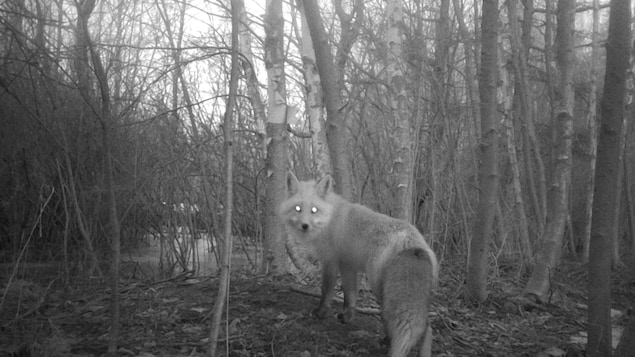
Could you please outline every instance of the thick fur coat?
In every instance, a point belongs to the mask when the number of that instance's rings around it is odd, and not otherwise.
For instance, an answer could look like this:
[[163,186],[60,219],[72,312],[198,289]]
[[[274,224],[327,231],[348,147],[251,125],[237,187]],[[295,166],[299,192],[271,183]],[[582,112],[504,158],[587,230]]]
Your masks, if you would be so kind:
[[286,225],[290,238],[309,247],[322,266],[322,293],[320,303],[314,313],[319,318],[326,317],[331,307],[338,270],[341,276],[344,295],[344,312],[337,317],[343,322],[348,322],[354,315],[358,289],[357,280],[359,273],[366,273],[373,292],[382,304],[382,316],[387,334],[391,341],[390,357],[405,357],[412,347],[423,337],[420,356],[430,356],[432,338],[428,318],[431,293],[437,282],[438,268],[436,256],[418,230],[409,223],[376,212],[362,205],[350,203],[335,193],[331,177],[327,176],[319,181],[299,181],[291,171],[287,176],[287,199],[281,205],[279,213]]

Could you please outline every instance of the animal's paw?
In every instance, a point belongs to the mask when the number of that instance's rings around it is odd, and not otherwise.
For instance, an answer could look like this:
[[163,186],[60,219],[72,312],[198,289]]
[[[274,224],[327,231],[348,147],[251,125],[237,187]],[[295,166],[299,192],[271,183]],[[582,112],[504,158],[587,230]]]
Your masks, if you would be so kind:
[[354,315],[354,310],[352,309],[345,309],[344,312],[338,313],[336,316],[337,319],[342,323],[349,323],[352,319]]
[[318,318],[320,319],[324,319],[327,317],[329,310],[329,308],[324,306],[321,306],[313,310],[313,315]]

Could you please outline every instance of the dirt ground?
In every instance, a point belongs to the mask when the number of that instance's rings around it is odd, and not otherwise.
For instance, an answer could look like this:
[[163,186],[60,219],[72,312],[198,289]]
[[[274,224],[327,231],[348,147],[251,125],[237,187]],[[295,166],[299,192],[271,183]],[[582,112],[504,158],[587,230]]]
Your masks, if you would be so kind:
[[[586,267],[575,263],[563,263],[555,275],[550,305],[527,305],[519,297],[527,277],[518,278],[510,265],[509,276],[503,274],[490,279],[490,299],[480,307],[467,306],[461,298],[464,275],[461,263],[443,262],[439,289],[435,292],[431,319],[434,333],[433,356],[538,356],[542,357],[583,356],[586,314]],[[381,341],[383,337],[381,321],[377,314],[360,312],[352,324],[344,325],[334,319],[318,320],[309,313],[317,303],[318,283],[298,284],[289,279],[271,280],[264,277],[236,273],[232,278],[227,322],[221,332],[221,356],[386,356],[387,348]],[[0,356],[99,356],[105,353],[109,328],[109,289],[106,281],[74,281],[66,288],[43,272],[34,276],[14,279],[8,290],[5,279],[1,290],[3,294],[0,309]],[[121,283],[121,315],[120,356],[206,356],[211,311],[217,291],[217,278],[176,279],[159,282],[132,280]],[[621,267],[614,272],[612,308],[616,310],[615,330],[625,323],[626,317],[619,316],[635,303],[635,279],[630,268]],[[376,306],[369,293],[362,293],[359,305],[372,311]]]

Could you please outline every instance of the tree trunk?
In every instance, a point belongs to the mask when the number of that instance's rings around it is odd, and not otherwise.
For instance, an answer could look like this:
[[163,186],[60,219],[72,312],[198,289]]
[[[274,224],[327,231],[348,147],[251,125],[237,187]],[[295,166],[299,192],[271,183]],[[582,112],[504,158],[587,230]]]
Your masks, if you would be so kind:
[[[532,19],[534,10],[533,0],[523,0],[524,8],[521,39],[521,49],[519,53],[519,62],[516,71],[518,75],[522,80],[518,85],[519,98],[521,101],[521,111],[526,114],[521,114],[521,119],[524,163],[528,189],[531,202],[536,218],[537,229],[536,235],[541,237],[544,232],[544,228],[547,210],[546,206],[546,174],[539,141],[536,136],[535,124],[536,118],[536,111],[534,107],[530,92],[529,84],[528,63],[529,50],[531,46]],[[520,92],[524,91],[524,95]]]
[[365,0],[353,0],[350,5],[352,8],[350,13],[346,12],[341,0],[333,0],[335,12],[340,22],[340,38],[336,50],[335,56],[337,87],[340,96],[345,90],[344,74],[347,61],[361,26],[363,17]]
[[544,55],[547,91],[551,104],[555,101],[554,96],[555,98],[556,86],[555,81],[554,56],[553,52],[554,44],[553,25],[554,1],[545,1],[545,21],[544,40],[545,46]]
[[[624,187],[624,203],[626,211],[628,228],[628,234],[625,235],[631,238],[630,245],[631,251],[635,252],[635,214],[633,204],[633,195],[631,185],[632,180],[631,176],[632,168],[630,163],[626,160],[622,163],[624,164],[623,171],[624,177],[623,179],[625,184]],[[625,116],[625,120],[629,120],[627,116]],[[623,153],[626,155],[626,152]]]
[[47,43],[45,37],[46,20],[46,16],[42,8],[42,2],[39,0],[35,0],[36,14],[36,32],[35,37],[33,41],[36,47],[36,54],[41,67],[43,72],[46,77],[50,77],[51,69],[51,58],[47,54]]
[[589,155],[589,175],[586,183],[585,198],[585,221],[582,239],[582,256],[583,260],[588,261],[589,257],[589,248],[591,232],[592,211],[594,196],[594,190],[597,148],[597,81],[599,62],[599,0],[593,0],[593,25],[591,44],[592,45],[590,75],[590,88],[588,112],[587,123],[589,134],[588,157]]
[[412,129],[407,103],[405,68],[403,57],[402,33],[401,29],[405,27],[402,8],[401,0],[388,0],[386,9],[387,25],[385,40],[387,52],[387,72],[389,87],[389,100],[392,117],[396,126],[393,141],[396,153],[392,171],[395,176],[394,184],[396,192],[393,210],[393,217],[412,222],[413,164],[412,155],[413,147]]
[[[515,88],[518,92],[515,98],[519,99],[520,103],[520,115],[517,117],[521,120],[532,121],[531,105],[529,99],[528,77],[526,71],[526,65],[523,46],[521,41],[520,26],[517,17],[518,0],[507,0],[508,15],[511,31],[512,60],[515,72]],[[520,235],[519,239],[523,257],[528,261],[532,255],[532,249],[530,244],[528,226],[524,200],[520,180],[520,170],[515,147],[513,119],[507,115],[505,119],[507,146],[512,174],[512,183],[514,191],[514,205],[519,225]],[[527,172],[528,176],[532,176],[532,172]],[[513,113],[509,111],[510,115]]]
[[[267,118],[265,105],[261,94],[260,85],[254,65],[255,61],[252,51],[252,39],[246,10],[245,10],[243,1],[239,1],[237,6],[240,6],[239,12],[241,17],[240,26],[239,42],[241,57],[241,65],[247,88],[247,93],[254,111],[256,132],[261,145],[261,150],[258,151],[257,156],[260,159],[267,157],[266,136],[267,138]],[[256,255],[255,265],[264,270],[266,263],[262,256]],[[261,201],[257,194],[254,203],[256,207],[253,211],[257,212],[261,211],[260,207]],[[263,232],[260,226],[258,231]]]
[[[476,70],[476,59],[474,55],[476,47],[474,39],[465,22],[462,7],[458,0],[453,0],[454,13],[456,14],[459,31],[463,41],[463,45],[465,56],[465,80],[467,88],[468,99],[470,104],[470,113],[473,118],[472,124],[473,126],[473,138],[481,138],[481,132],[480,128],[481,122],[480,101],[478,89],[478,81],[475,76]],[[464,187],[457,182],[455,186],[457,190],[457,195],[461,209],[468,212],[472,209],[469,204]],[[461,219],[466,238],[471,236],[471,228],[467,218],[467,214],[463,213]],[[475,2],[475,15],[477,10]]]
[[287,273],[289,261],[287,256],[285,240],[286,234],[280,219],[277,214],[278,208],[286,195],[285,179],[288,168],[288,137],[286,129],[286,78],[284,68],[283,27],[282,0],[267,0],[266,5],[264,22],[266,35],[265,48],[265,65],[267,69],[268,81],[268,115],[266,127],[267,135],[267,152],[265,176],[266,191],[264,217],[265,252],[264,271],[275,275]]
[[575,63],[574,46],[575,0],[559,0],[558,5],[557,52],[558,75],[555,96],[555,109],[556,114],[553,125],[555,132],[553,136],[554,169],[548,196],[547,217],[542,247],[538,254],[536,265],[524,291],[525,295],[531,297],[540,302],[545,302],[550,288],[552,274],[560,259],[565,226],[568,215],[568,198],[571,169],[571,145],[573,133],[573,72]]
[[[287,130],[298,137],[311,139],[311,149],[312,159],[310,163],[305,163],[318,177],[322,177],[332,171],[326,136],[326,127],[320,79],[317,70],[312,41],[306,20],[302,0],[297,0],[296,5],[301,17],[300,33],[296,33],[297,38],[301,39],[300,43],[306,94],[306,109],[309,122],[309,133],[295,131],[289,124]],[[318,268],[310,259],[306,247],[301,246],[294,241],[286,241],[287,251],[293,264],[297,269],[298,279],[303,279],[308,276],[314,276],[319,272]]]
[[612,266],[618,266],[622,264],[620,254],[620,238],[623,234],[620,223],[621,221],[623,211],[622,206],[625,200],[626,193],[624,189],[624,182],[625,161],[624,163],[625,148],[626,134],[628,126],[628,119],[623,113],[622,116],[623,117],[619,140],[620,144],[618,159],[618,165],[619,169],[615,190],[614,202],[616,207],[614,209],[616,213],[613,217],[613,226],[614,228],[611,239],[612,243]]
[[[238,41],[240,12],[244,7],[241,0],[231,0],[231,7],[232,31],[231,42],[232,49],[231,56],[231,69],[228,98],[224,115],[223,127],[224,135],[225,173],[226,186],[225,187],[224,228],[224,239],[222,248],[222,263],[220,267],[220,274],[218,294],[214,304],[211,323],[208,353],[213,357],[216,353],[218,338],[225,302],[229,300],[229,294],[232,248],[233,241],[232,232],[233,188],[233,120],[235,99],[237,94],[238,80]],[[226,335],[229,336],[228,330]]]
[[[78,89],[84,101],[82,104],[82,112],[89,112],[91,107],[95,106],[94,92],[92,90],[92,80],[90,76],[90,70],[88,57],[90,42],[87,23],[95,5],[94,1],[87,1],[84,5],[76,4],[77,14],[77,25],[75,31],[75,37],[76,45],[74,51],[74,69],[76,73]],[[78,189],[78,184],[75,179],[72,168],[68,151],[71,149],[67,147],[65,154],[65,160],[69,182],[69,193],[76,216],[77,225],[81,235],[85,240],[87,249],[91,257],[91,265],[89,275],[96,269],[101,277],[103,275],[99,266],[98,257],[93,245],[93,238],[86,220],[82,217],[85,215],[80,206],[80,199]]]
[[326,123],[324,115],[324,106],[322,88],[316,62],[315,53],[302,1],[297,1],[298,6],[301,14],[301,50],[307,101],[306,105],[309,119],[312,142],[313,163],[316,171],[320,177],[332,171],[331,161],[329,157],[326,130]]
[[533,0],[523,0],[524,10],[520,46],[518,56],[518,65],[515,69],[517,74],[522,80],[517,85],[521,107],[521,125],[522,129],[521,133],[524,147],[523,153],[527,183],[533,209],[535,213],[537,226],[537,236],[543,235],[546,216],[546,179],[545,166],[542,157],[540,145],[536,136],[535,124],[536,118],[535,110],[531,96],[529,84],[528,63],[529,50],[532,45],[531,38],[533,13],[534,11]]
[[247,14],[244,7],[244,2],[240,1],[238,6],[241,6],[240,13],[241,19],[240,24],[240,41],[239,39],[240,52],[244,58],[241,62],[242,69],[246,80],[247,92],[251,101],[255,116],[257,132],[263,143],[263,154],[267,148],[264,146],[266,134],[266,123],[267,119],[265,106],[260,92],[258,78],[254,66],[254,57],[252,51],[252,41]]
[[454,11],[456,15],[460,34],[464,42],[465,64],[465,77],[466,85],[468,88],[468,95],[472,112],[474,119],[474,133],[477,138],[480,137],[480,101],[478,89],[478,83],[475,77],[476,69],[476,65],[474,55],[475,50],[474,42],[468,29],[464,19],[463,10],[458,0],[453,0]]
[[326,131],[330,155],[333,167],[333,175],[336,183],[335,190],[348,200],[353,200],[352,178],[350,166],[348,143],[348,130],[340,112],[343,106],[340,93],[338,89],[338,80],[329,43],[316,0],[303,0],[304,8],[314,47],[318,71],[321,80],[327,116],[327,127]]
[[92,80],[90,75],[89,58],[89,45],[90,39],[88,29],[88,19],[94,8],[95,4],[95,0],[87,0],[86,2],[76,2],[77,16],[77,26],[75,30],[76,44],[74,58],[74,62],[78,86],[81,94],[86,102],[92,104],[95,98]]
[[470,299],[482,302],[487,298],[487,272],[488,268],[487,259],[489,245],[491,238],[496,207],[499,175],[498,170],[498,140],[497,89],[497,61],[498,6],[498,0],[484,0],[481,26],[482,32],[481,66],[479,80],[479,85],[481,105],[481,131],[482,135],[479,150],[479,204],[474,225],[474,234],[470,243],[467,277],[467,294]]
[[102,129],[102,140],[104,160],[104,190],[106,197],[107,219],[105,226],[106,237],[111,243],[111,313],[110,330],[107,353],[111,355],[116,355],[119,332],[119,284],[120,242],[120,228],[114,184],[114,176],[112,160],[112,139],[115,126],[114,117],[111,112],[111,98],[107,75],[99,54],[92,44],[88,27],[88,21],[95,6],[95,0],[90,0],[80,3],[76,3],[77,15],[77,25],[78,57],[76,63],[78,67],[80,90],[86,91],[84,95],[90,105],[94,105],[97,99],[91,96],[92,91],[88,63],[88,54],[90,54],[99,91],[100,99],[99,111],[97,113]]
[[597,153],[597,168],[595,174],[595,187],[591,230],[589,264],[589,311],[587,355],[591,357],[610,357],[612,349],[611,342],[612,335],[610,311],[611,293],[611,258],[613,239],[618,228],[615,224],[614,217],[619,215],[617,202],[620,167],[619,159],[621,154],[624,110],[625,80],[629,66],[630,46],[630,0],[612,0],[610,5],[609,32],[607,45],[605,82],[600,109],[600,129]]

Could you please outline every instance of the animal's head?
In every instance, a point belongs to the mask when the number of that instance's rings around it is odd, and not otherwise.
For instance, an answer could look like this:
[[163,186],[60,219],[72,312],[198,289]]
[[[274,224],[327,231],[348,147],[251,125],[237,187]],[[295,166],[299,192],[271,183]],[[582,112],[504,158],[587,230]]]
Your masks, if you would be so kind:
[[329,222],[333,208],[327,199],[327,195],[332,194],[333,184],[331,176],[329,174],[318,181],[299,181],[293,173],[289,172],[286,178],[287,199],[281,205],[279,212],[280,216],[289,228],[302,235],[310,235],[320,232]]

